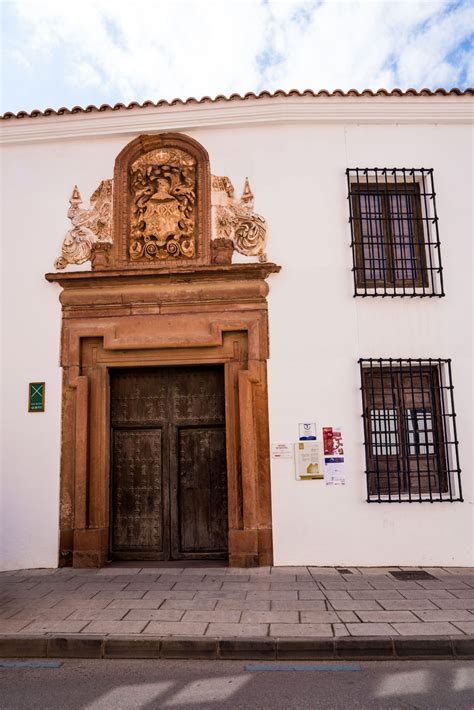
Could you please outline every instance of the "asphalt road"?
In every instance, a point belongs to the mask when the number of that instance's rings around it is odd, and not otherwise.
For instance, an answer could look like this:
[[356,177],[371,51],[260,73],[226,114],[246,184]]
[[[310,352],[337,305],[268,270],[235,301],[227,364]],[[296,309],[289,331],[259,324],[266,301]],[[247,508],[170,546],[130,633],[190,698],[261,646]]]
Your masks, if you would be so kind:
[[61,668],[5,668],[0,666],[0,708],[7,710],[51,709],[72,710],[121,710],[162,708],[181,709],[269,709],[318,708],[330,709],[376,708],[405,709],[409,708],[474,709],[474,661],[389,661],[356,663],[350,662],[270,662],[114,660],[64,660]]

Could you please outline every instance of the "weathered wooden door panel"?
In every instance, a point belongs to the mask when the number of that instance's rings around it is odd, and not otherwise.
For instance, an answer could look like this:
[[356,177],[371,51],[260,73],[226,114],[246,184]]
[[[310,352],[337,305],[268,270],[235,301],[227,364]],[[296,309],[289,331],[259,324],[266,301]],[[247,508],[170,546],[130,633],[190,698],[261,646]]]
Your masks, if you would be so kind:
[[198,368],[185,367],[175,368],[170,383],[170,418],[175,425],[207,424],[223,425],[225,420],[224,375],[222,367],[204,367]]
[[181,428],[179,432],[179,440],[177,497],[179,516],[179,523],[176,530],[177,536],[172,540],[175,556],[212,553],[225,555],[227,551],[227,499],[225,441],[225,428],[191,429]]
[[112,480],[111,509],[111,552],[114,557],[167,559],[226,557],[228,537],[224,375],[222,366],[200,367],[175,367],[120,370],[111,373]]
[[126,426],[166,424],[168,417],[167,407],[169,374],[167,368],[157,368],[151,369],[145,368],[141,371],[136,369],[121,370],[111,373],[111,426]]
[[126,556],[138,553],[160,557],[167,557],[169,544],[165,521],[168,517],[167,494],[167,482],[163,475],[163,438],[161,429],[114,429],[113,434],[112,526],[111,533],[111,553]]

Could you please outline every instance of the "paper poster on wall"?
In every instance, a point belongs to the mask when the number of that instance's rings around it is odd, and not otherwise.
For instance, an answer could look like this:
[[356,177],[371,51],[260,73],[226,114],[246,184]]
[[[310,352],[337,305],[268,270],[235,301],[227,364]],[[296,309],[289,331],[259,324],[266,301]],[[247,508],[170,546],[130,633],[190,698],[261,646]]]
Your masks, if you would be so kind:
[[339,427],[324,427],[323,431],[324,456],[344,456],[344,450],[343,445],[342,432]]
[[293,443],[273,443],[272,446],[272,459],[293,459],[294,454],[293,451]]
[[345,477],[344,466],[345,462],[344,453],[344,446],[341,428],[337,427],[323,427],[323,434],[324,462],[324,476],[326,485],[345,485]]
[[324,477],[326,485],[345,485],[344,461],[344,457],[328,457],[324,456]]
[[313,440],[317,439],[316,426],[315,422],[310,423],[304,422],[306,423],[299,423],[299,441],[309,440]]
[[299,441],[294,445],[295,459],[295,471],[297,480],[322,480],[324,475],[321,463],[321,451],[320,442],[313,441]]

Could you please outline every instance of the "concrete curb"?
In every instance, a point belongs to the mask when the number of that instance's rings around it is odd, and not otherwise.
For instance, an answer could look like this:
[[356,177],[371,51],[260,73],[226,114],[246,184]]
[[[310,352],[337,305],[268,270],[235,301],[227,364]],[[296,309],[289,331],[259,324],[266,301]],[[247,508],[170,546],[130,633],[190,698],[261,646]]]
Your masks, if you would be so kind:
[[0,658],[51,658],[194,659],[271,660],[346,660],[351,659],[368,660],[435,659],[458,658],[466,660],[474,657],[474,636],[436,637],[432,636],[393,637],[284,638],[209,638],[121,636],[109,636],[78,634],[19,635],[0,635]]

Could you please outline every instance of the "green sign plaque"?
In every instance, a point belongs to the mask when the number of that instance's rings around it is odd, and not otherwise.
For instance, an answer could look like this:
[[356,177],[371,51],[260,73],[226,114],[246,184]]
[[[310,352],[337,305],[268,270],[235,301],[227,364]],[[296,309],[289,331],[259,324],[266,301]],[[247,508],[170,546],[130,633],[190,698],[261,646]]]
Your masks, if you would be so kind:
[[34,382],[29,384],[28,409],[29,412],[45,412],[45,382]]

